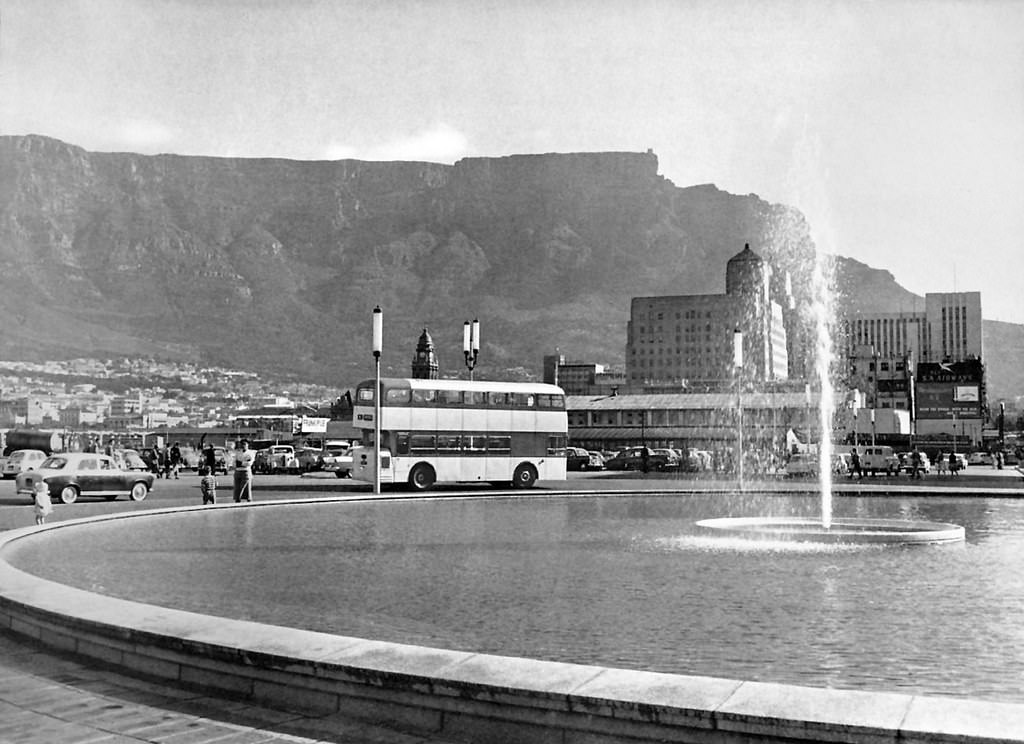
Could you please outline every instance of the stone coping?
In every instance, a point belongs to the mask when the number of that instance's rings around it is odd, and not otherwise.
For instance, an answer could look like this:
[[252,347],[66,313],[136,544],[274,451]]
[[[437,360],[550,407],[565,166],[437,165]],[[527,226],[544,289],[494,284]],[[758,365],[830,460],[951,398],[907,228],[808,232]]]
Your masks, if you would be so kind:
[[5,548],[45,530],[74,528],[94,522],[213,508],[255,508],[375,498],[351,496],[159,509],[91,517],[0,533],[0,626],[50,646],[124,668],[130,672],[245,698],[256,703],[384,721],[408,730],[441,734],[456,740],[518,742],[611,742],[620,740],[699,742],[893,742],[1024,743],[1024,705],[865,691],[851,691],[609,668],[414,646],[241,621],[152,606],[88,592],[29,575],[2,560]]

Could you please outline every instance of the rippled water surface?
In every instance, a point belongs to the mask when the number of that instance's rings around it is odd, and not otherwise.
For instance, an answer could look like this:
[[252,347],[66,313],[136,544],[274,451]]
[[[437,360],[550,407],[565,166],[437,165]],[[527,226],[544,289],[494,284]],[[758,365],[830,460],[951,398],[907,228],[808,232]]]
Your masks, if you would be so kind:
[[704,534],[693,522],[710,516],[817,515],[816,499],[795,496],[632,496],[496,499],[426,499],[219,509],[61,529],[29,539],[5,557],[20,568],[63,583],[137,601],[224,616],[400,642],[583,663],[821,686],[899,691],[1024,702],[1024,504],[1010,499],[896,498],[842,498],[835,505],[835,516],[920,519],[958,523],[967,529],[966,544],[898,548],[754,543]]

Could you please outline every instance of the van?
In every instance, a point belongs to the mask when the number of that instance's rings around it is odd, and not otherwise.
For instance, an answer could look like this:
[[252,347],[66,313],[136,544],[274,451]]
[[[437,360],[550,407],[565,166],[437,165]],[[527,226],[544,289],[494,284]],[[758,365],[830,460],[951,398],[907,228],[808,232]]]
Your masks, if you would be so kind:
[[895,475],[899,473],[900,467],[900,462],[892,447],[888,446],[869,446],[863,448],[860,458],[860,462],[862,470],[873,475],[882,472],[888,475]]

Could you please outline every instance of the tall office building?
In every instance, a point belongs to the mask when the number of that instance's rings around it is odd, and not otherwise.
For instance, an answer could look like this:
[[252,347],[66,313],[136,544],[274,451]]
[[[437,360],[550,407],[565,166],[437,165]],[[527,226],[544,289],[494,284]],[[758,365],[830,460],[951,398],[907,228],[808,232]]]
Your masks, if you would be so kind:
[[[627,332],[626,359],[626,382],[631,387],[678,385],[679,389],[704,386],[715,387],[734,378],[733,334],[736,328],[743,332],[744,376],[753,381],[783,380],[788,378],[787,330],[785,326],[783,305],[774,299],[788,287],[788,282],[780,282],[769,263],[752,251],[748,245],[728,261],[726,269],[726,293],[722,295],[687,295],[633,298]],[[780,298],[788,307],[791,303],[789,296]]]

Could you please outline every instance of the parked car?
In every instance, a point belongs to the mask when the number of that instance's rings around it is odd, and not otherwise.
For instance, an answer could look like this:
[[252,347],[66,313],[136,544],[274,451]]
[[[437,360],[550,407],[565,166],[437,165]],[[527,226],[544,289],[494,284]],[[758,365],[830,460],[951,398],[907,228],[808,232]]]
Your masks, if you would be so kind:
[[991,466],[993,463],[993,457],[991,453],[983,451],[977,451],[970,453],[967,458],[967,463],[970,465],[984,465]]
[[[897,455],[900,464],[899,471],[909,474],[913,471],[912,452],[904,452]],[[920,458],[920,472],[923,474],[930,474],[932,467],[931,461],[924,451],[919,452]]]
[[1003,451],[1003,464],[1006,465],[1015,466],[1019,464],[1019,458],[1015,450],[1011,449],[1008,449]]
[[73,503],[81,496],[96,496],[112,500],[121,495],[127,495],[132,501],[140,501],[146,498],[152,488],[155,476],[149,472],[125,470],[119,467],[113,457],[94,453],[64,453],[48,456],[34,473],[25,472],[18,475],[17,485],[18,489],[24,488],[26,478],[42,477],[48,487],[52,499],[67,504]]
[[665,462],[664,469],[677,469],[680,467],[681,457],[677,451],[669,448],[659,448],[653,450],[655,454],[660,455],[665,457]]
[[863,473],[874,475],[880,472],[889,475],[897,475],[900,471],[901,465],[899,457],[895,454],[891,446],[865,446],[862,451],[860,456]]
[[228,472],[228,455],[226,447],[214,446],[215,460],[214,474],[219,472],[226,475]]
[[[658,454],[649,448],[639,447],[634,447],[623,450],[610,459],[606,461],[605,466],[607,470],[643,470],[645,464],[648,471],[664,470],[667,463],[666,456]],[[644,456],[645,448],[647,453],[646,462]]]
[[805,453],[793,453],[789,458],[784,467],[784,472],[786,476],[793,477],[814,477],[818,475],[819,469],[819,460],[817,455]]
[[46,453],[41,450],[35,449],[20,449],[14,451],[7,456],[2,466],[2,478],[15,478],[19,473],[32,470],[37,469],[47,457]]
[[125,449],[120,454],[122,466],[125,470],[151,472],[151,467],[142,457],[139,452],[133,449]]
[[309,472],[321,469],[321,462],[322,452],[320,449],[309,447],[303,447],[296,450],[295,459],[299,472]]
[[352,467],[352,457],[350,453],[350,445],[346,442],[326,442],[324,452],[321,458],[321,468],[325,471],[335,473],[336,477],[340,478],[344,478],[350,475]]
[[581,471],[586,469],[590,461],[590,453],[585,449],[574,447],[566,447],[566,469],[569,471]]

